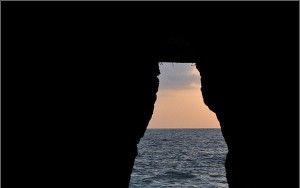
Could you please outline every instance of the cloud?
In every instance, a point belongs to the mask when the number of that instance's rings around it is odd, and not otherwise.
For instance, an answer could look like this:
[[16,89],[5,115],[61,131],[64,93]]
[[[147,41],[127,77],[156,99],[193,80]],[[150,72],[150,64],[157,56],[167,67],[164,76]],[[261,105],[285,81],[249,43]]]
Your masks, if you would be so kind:
[[180,90],[191,89],[200,88],[200,78],[199,73],[194,64],[192,63],[161,63],[160,66],[160,70],[161,74],[159,76],[160,83],[159,88],[161,90]]

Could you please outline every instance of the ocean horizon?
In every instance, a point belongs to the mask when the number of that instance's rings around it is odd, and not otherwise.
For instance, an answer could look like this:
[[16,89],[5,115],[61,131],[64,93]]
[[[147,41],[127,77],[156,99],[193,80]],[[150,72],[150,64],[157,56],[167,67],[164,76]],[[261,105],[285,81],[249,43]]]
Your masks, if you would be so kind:
[[160,129],[158,130],[163,129],[161,130],[170,129],[222,129],[220,128],[210,128],[212,127],[204,128],[187,128],[189,127],[185,128],[175,128],[177,127],[174,128],[170,127],[172,128],[168,127],[166,128],[147,128],[147,130],[156,129]]

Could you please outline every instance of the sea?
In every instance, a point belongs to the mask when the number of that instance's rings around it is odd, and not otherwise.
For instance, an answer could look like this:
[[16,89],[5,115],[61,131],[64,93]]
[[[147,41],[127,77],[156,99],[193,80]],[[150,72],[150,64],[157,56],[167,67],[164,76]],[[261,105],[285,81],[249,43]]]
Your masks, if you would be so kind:
[[228,188],[225,171],[225,159],[228,150],[221,133],[221,129],[148,129],[138,145],[138,155],[135,162],[129,188],[164,188],[168,187],[181,188]]

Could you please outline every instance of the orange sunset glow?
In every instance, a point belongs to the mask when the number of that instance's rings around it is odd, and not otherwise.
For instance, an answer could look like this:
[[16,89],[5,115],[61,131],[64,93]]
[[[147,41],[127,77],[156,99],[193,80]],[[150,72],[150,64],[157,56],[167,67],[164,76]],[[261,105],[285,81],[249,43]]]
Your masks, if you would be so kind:
[[160,83],[153,115],[148,127],[149,128],[221,128],[214,112],[210,111],[204,103],[201,91],[200,90],[201,85],[200,80],[200,75],[194,64],[190,63],[160,63],[160,73],[159,77]]

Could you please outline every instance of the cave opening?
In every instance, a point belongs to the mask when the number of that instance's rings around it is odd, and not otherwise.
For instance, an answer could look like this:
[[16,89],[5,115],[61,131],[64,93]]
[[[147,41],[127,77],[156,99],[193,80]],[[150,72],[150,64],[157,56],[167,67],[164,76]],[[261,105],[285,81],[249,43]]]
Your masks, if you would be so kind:
[[219,187],[228,187],[226,177],[224,164],[227,152],[227,147],[221,132],[219,123],[215,115],[204,103],[201,91],[200,75],[194,63],[181,63],[159,62],[160,73],[159,78],[159,86],[153,114],[144,136],[138,145],[138,152],[131,177],[130,188],[143,187],[157,187],[161,186],[190,187],[204,187],[208,186]]

